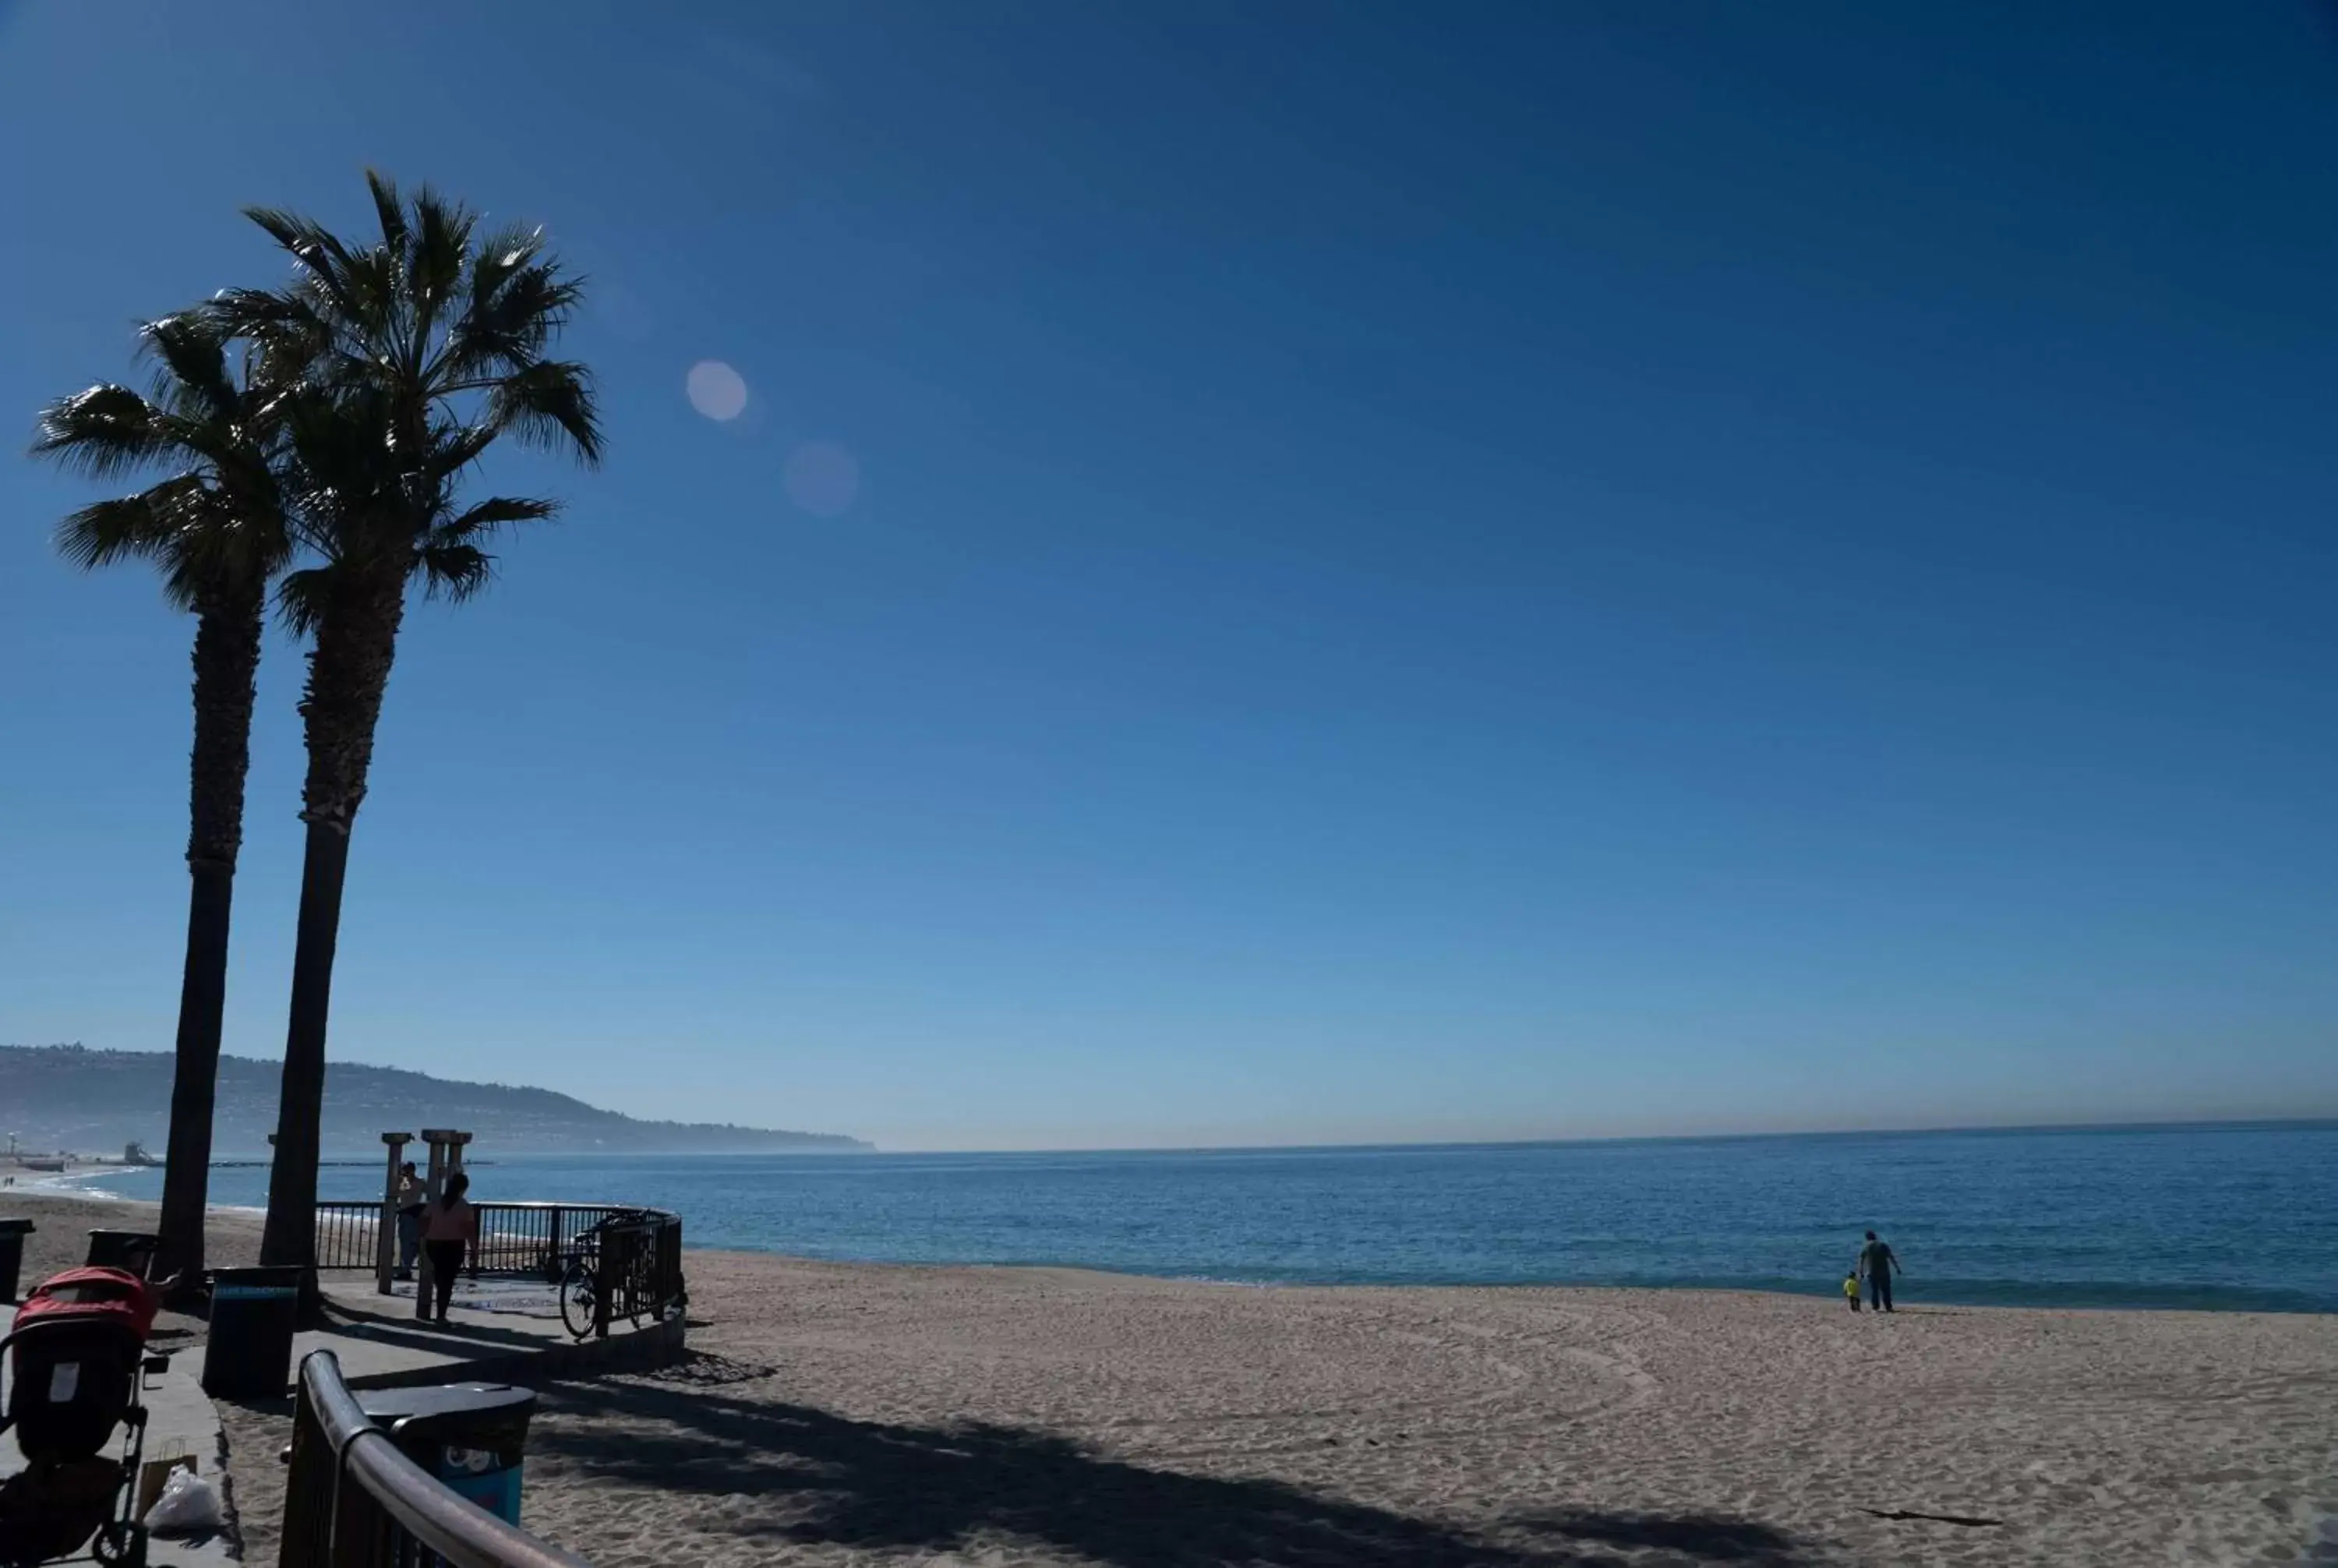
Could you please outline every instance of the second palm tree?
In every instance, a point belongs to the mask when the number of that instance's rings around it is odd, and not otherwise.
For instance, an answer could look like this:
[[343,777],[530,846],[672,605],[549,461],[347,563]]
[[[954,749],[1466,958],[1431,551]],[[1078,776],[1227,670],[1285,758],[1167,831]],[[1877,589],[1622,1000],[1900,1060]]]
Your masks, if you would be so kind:
[[475,214],[423,189],[406,198],[385,178],[368,175],[379,239],[351,247],[309,220],[260,209],[248,214],[293,257],[296,278],[285,289],[229,291],[211,307],[221,328],[258,344],[274,374],[310,389],[290,409],[287,475],[301,539],[319,560],[284,581],[287,619],[312,638],[301,704],[308,760],[303,798],[306,846],[275,1154],[262,1245],[263,1263],[310,1264],[330,989],[351,830],[366,792],[375,734],[410,585],[461,601],[488,583],[494,561],[485,547],[503,525],[552,516],[555,503],[500,496],[461,505],[461,480],[488,448],[506,436],[596,462],[603,447],[588,371],[550,356],[550,347],[578,301],[578,286],[546,251],[539,230],[481,232]]

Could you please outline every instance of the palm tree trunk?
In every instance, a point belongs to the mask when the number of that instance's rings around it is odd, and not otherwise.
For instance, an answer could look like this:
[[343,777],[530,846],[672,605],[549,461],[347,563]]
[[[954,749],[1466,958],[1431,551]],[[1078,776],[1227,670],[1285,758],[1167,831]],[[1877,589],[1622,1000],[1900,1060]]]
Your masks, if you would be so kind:
[[308,824],[286,1051],[260,1259],[264,1264],[312,1265],[315,1199],[320,1152],[320,1122],[326,1064],[325,1048],[332,972],[349,849],[349,831],[333,822],[312,819]]
[[184,1300],[200,1284],[205,1263],[205,1220],[218,1061],[221,1053],[234,869],[231,863],[190,860],[192,884],[155,1275],[178,1280],[170,1292],[173,1301]]
[[191,765],[190,901],[156,1273],[180,1281],[172,1293],[180,1301],[200,1289],[204,1262],[205,1218],[218,1062],[221,1049],[234,872],[240,844],[257,667],[260,654],[264,598],[257,592],[213,600],[200,608],[192,657],[195,720]]
[[303,816],[308,827],[278,1127],[261,1249],[262,1263],[311,1266],[330,989],[351,830],[365,792],[374,737],[403,612],[403,572],[377,567],[369,573],[352,568],[319,620],[301,710],[309,756]]

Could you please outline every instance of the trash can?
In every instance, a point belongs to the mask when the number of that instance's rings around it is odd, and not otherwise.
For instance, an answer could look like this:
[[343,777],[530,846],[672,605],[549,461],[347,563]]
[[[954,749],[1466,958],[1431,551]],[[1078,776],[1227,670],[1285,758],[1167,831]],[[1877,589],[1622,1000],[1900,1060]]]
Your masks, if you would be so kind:
[[34,1231],[36,1228],[31,1219],[0,1218],[0,1301],[17,1302],[25,1236]]
[[208,1333],[201,1386],[208,1396],[234,1398],[282,1398],[290,1381],[292,1351],[304,1267],[292,1266],[226,1269],[213,1271]]
[[86,1266],[122,1269],[142,1279],[146,1277],[158,1245],[158,1238],[154,1233],[94,1228],[90,1231]]
[[359,1396],[365,1414],[383,1426],[403,1453],[453,1491],[516,1526],[520,1523],[521,1483],[526,1435],[537,1396],[530,1389],[503,1385],[473,1383],[364,1393]]

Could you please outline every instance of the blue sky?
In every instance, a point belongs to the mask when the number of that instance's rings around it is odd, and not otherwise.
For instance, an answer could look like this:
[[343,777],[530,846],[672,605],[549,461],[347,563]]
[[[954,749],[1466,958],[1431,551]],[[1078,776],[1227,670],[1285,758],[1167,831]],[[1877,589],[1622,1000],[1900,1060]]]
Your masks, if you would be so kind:
[[[594,285],[570,345],[601,372],[613,453],[597,475],[501,458],[488,482],[568,496],[564,522],[511,542],[489,598],[408,618],[352,860],[330,1037],[336,1056],[559,1087],[632,1112],[851,1131],[899,1148],[1299,1142],[2338,1112],[2338,650],[2331,374],[2338,360],[2338,34],[2311,5],[0,5],[0,411],[125,374],[135,320],[280,270],[237,207],[264,201],[361,229],[368,163],[544,225]],[[45,540],[86,485],[0,459],[0,1039],[168,1048],[183,926],[187,622],[135,572],[77,579]],[[231,985],[230,1050],[280,1054],[298,868],[297,651],[280,641],[264,669]]]

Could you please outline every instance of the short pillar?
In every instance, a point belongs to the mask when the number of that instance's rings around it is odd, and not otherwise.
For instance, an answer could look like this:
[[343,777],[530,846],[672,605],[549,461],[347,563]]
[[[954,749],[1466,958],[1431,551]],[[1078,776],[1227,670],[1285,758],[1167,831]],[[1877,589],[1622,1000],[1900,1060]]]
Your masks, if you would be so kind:
[[378,1294],[390,1295],[397,1250],[398,1180],[403,1147],[412,1140],[410,1134],[399,1132],[379,1134],[387,1149],[386,1183],[377,1237],[377,1286]]

